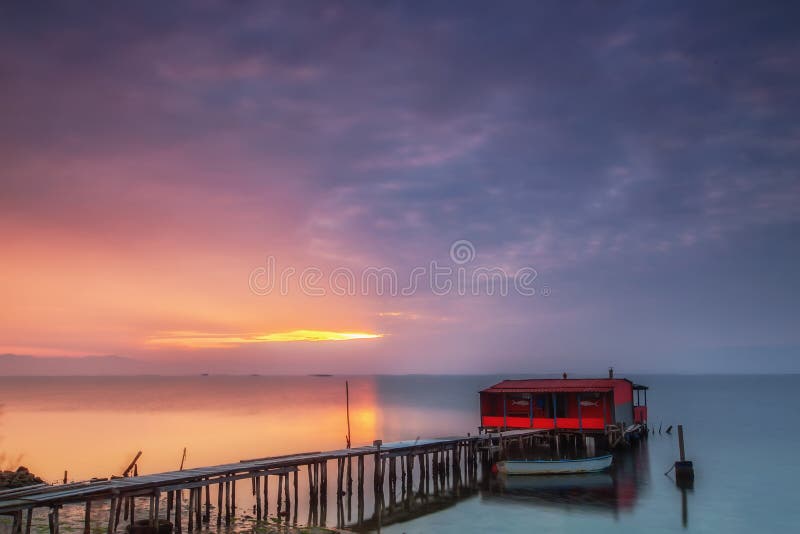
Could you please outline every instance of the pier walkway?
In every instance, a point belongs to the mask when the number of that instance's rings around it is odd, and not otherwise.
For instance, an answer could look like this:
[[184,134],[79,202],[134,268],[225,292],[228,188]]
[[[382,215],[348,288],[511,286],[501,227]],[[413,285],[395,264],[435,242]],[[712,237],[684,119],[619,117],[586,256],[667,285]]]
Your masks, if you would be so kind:
[[[298,471],[305,467],[308,478],[309,502],[314,506],[326,507],[328,462],[336,460],[337,485],[336,490],[337,501],[353,495],[352,460],[357,462],[357,489],[359,502],[363,502],[364,472],[364,457],[373,456],[373,480],[376,498],[382,496],[387,464],[389,469],[389,491],[395,494],[399,472],[403,492],[413,493],[415,472],[421,490],[426,490],[431,482],[435,485],[446,478],[456,480],[476,472],[480,452],[504,447],[504,443],[531,440],[535,435],[549,432],[541,429],[526,429],[495,433],[383,443],[375,441],[373,445],[327,451],[310,452],[245,460],[233,463],[132,477],[121,477],[60,485],[40,485],[0,491],[0,514],[13,516],[12,534],[30,533],[33,509],[49,507],[49,525],[51,534],[59,533],[58,511],[63,505],[83,503],[85,507],[85,532],[89,533],[93,501],[109,500],[108,533],[117,532],[123,508],[124,519],[133,524],[136,498],[150,497],[149,507],[140,517],[148,520],[151,526],[164,519],[173,522],[175,532],[182,532],[185,523],[188,532],[202,528],[202,524],[211,522],[211,498],[209,488],[217,484],[216,522],[229,524],[236,508],[236,481],[250,478],[256,502],[256,517],[266,519],[269,506],[267,476],[278,476],[277,508],[288,516],[292,500],[289,489],[289,475],[294,477],[294,502],[298,502]],[[184,503],[182,493],[185,489],[189,491],[188,508]],[[203,491],[205,491],[205,510],[203,514]]]

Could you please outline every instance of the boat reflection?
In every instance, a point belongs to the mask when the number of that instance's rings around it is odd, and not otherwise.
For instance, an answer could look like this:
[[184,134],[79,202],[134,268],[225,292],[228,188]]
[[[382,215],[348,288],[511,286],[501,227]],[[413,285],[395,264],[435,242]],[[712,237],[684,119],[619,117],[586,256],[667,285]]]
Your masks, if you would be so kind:
[[635,445],[631,450],[616,454],[612,468],[608,472],[567,475],[539,476],[511,476],[497,475],[485,478],[481,492],[481,498],[490,501],[497,501],[549,508],[572,509],[579,507],[583,511],[609,512],[615,515],[620,512],[633,510],[649,476],[649,461],[646,441]]

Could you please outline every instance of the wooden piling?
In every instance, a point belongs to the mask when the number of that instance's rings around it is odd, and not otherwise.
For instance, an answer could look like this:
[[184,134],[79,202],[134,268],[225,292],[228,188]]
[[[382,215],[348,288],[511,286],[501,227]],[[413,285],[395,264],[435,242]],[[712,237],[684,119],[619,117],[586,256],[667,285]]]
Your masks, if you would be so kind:
[[84,534],[91,534],[91,500],[87,500],[85,504],[84,521]]
[[198,487],[195,491],[196,491],[195,504],[195,520],[197,529],[200,530],[202,527],[202,487]]
[[114,530],[114,526],[115,508],[117,500],[114,496],[110,499],[109,510],[109,515],[108,526],[107,530],[108,534],[113,534]]
[[[156,491],[153,497],[153,508],[154,506],[153,515],[153,522],[151,526],[157,527],[159,523],[160,511],[160,491],[156,490]],[[116,521],[115,524],[116,526]]]
[[[296,469],[293,473],[294,496],[294,500],[295,504],[294,511],[296,515],[298,507],[299,499],[298,479],[299,475]],[[287,482],[288,480],[288,474],[287,476]]]
[[364,478],[364,457],[361,455],[359,455],[357,461],[358,474],[357,472],[358,480],[358,484],[357,482],[359,498],[363,497],[364,486],[363,488]]
[[228,525],[230,524],[231,514],[231,507],[230,505],[231,501],[230,499],[231,495],[230,480],[226,480],[225,483],[225,524]]
[[343,486],[344,464],[344,458],[337,458],[337,501],[341,499],[343,492]]
[[[166,500],[166,512],[165,516],[169,521],[173,507],[174,492],[168,490]],[[127,520],[127,499],[125,502],[126,511],[125,513],[125,517]]]
[[236,516],[236,481],[235,477],[231,477],[231,510],[232,516]]
[[194,529],[194,506],[195,492],[193,488],[188,490],[189,495],[188,500],[188,507],[187,509],[188,523],[187,529],[190,534]]
[[327,460],[320,463],[321,476],[320,485],[321,489],[320,498],[322,500],[326,499],[327,493]]
[[277,497],[277,514],[280,519],[282,508],[282,496],[283,490],[282,485],[283,487],[283,476],[278,474]]
[[204,522],[209,524],[211,513],[210,484],[206,484],[204,488],[205,494],[205,509]]
[[257,520],[260,520],[262,516],[262,506],[261,495],[260,478],[261,477],[257,476],[252,479],[253,481],[253,492],[255,496],[256,500],[256,507],[255,512]]
[[352,495],[352,465],[351,456],[347,455],[347,491],[348,495]]
[[289,478],[288,473],[284,475],[285,479],[284,484],[284,496],[286,504],[287,520],[291,509],[291,503],[289,489]]
[[[180,533],[182,530],[182,490],[178,489],[175,493],[175,523],[174,527],[176,533]],[[133,504],[131,507],[131,525],[133,525]]]
[[264,474],[264,520],[269,516],[269,476]]
[[217,486],[217,526],[221,525],[222,517],[223,505],[223,501],[224,485],[221,481]]

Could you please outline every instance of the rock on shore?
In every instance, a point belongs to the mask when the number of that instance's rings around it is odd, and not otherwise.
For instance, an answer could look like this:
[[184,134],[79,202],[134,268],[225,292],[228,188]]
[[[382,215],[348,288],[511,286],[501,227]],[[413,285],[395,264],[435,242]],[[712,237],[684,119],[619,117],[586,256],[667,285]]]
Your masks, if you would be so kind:
[[5,489],[17,488],[30,485],[42,483],[45,482],[43,480],[29,472],[27,468],[23,466],[19,466],[16,471],[0,471],[0,490]]

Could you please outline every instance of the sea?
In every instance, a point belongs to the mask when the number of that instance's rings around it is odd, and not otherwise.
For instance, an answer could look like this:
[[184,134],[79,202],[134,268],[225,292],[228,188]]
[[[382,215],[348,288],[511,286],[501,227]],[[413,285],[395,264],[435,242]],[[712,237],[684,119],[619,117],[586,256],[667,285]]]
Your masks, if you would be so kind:
[[[611,473],[588,477],[528,477],[507,479],[482,469],[470,487],[442,488],[438,495],[389,509],[377,504],[368,483],[361,515],[355,497],[345,510],[338,509],[335,499],[336,463],[330,464],[327,514],[310,514],[304,473],[299,477],[301,498],[290,517],[273,517],[270,524],[320,525],[355,532],[422,533],[503,532],[617,533],[622,532],[796,532],[800,521],[800,375],[639,375],[626,377],[648,386],[650,437],[630,449],[616,453]],[[140,450],[137,471],[141,475],[179,469],[220,464],[274,455],[344,448],[347,432],[345,384],[349,387],[350,433],[353,445],[475,433],[479,424],[478,391],[508,376],[211,376],[171,377],[0,377],[0,469],[15,469],[21,464],[48,482],[79,481],[120,474]],[[249,480],[238,482],[237,517],[231,526],[203,524],[203,532],[264,532],[253,516],[254,501]],[[676,426],[684,425],[687,458],[694,462],[695,481],[692,489],[679,489],[669,469],[679,457]],[[83,532],[83,506],[67,507],[61,512],[62,532]],[[92,529],[105,532],[104,503],[95,505]],[[39,509],[34,517],[34,531],[47,532],[47,511]],[[269,503],[270,513],[276,513],[275,501]],[[0,531],[10,527],[0,519]],[[278,488],[270,487],[271,500]]]

